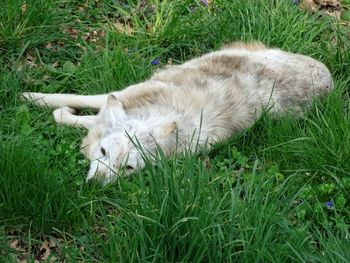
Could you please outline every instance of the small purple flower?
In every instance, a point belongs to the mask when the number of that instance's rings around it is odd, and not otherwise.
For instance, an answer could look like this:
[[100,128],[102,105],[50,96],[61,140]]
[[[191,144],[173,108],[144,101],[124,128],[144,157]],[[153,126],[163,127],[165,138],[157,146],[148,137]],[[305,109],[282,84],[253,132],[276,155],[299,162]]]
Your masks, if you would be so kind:
[[155,59],[151,61],[152,66],[153,65],[157,65],[160,64],[161,60],[160,58],[155,58]]
[[325,201],[325,206],[326,204],[327,208],[332,209],[334,208],[334,203],[331,201],[327,201],[326,203]]
[[209,0],[201,0],[202,4],[203,4],[208,7],[209,3]]

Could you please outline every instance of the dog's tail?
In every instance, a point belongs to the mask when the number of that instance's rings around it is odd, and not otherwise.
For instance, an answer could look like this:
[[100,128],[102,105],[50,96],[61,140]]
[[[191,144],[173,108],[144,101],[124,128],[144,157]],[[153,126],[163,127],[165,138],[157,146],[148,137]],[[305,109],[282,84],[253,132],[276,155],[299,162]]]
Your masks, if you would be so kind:
[[108,95],[107,94],[97,95],[85,95],[63,94],[49,94],[43,93],[25,92],[21,94],[21,99],[29,101],[34,104],[42,107],[46,107],[55,109],[65,107],[70,107],[78,109],[85,108],[89,108],[95,110],[99,110],[102,106],[106,104]]

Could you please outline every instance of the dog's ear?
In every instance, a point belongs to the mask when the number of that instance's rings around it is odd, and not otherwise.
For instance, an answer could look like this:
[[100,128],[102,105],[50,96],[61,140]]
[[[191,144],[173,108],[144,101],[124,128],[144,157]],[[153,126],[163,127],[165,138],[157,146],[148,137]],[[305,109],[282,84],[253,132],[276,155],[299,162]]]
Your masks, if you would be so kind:
[[123,106],[119,98],[118,97],[111,93],[111,95],[110,93],[107,99],[107,106],[110,107],[118,107],[123,108]]
[[157,140],[166,138],[167,137],[171,134],[176,132],[177,127],[177,123],[175,122],[170,122],[163,125],[160,125],[154,128],[152,132],[153,137]]
[[111,93],[108,97],[107,101],[106,112],[107,113],[106,116],[107,117],[109,121],[114,122],[114,121],[120,119],[125,118],[127,117],[121,100],[116,96],[112,94]]

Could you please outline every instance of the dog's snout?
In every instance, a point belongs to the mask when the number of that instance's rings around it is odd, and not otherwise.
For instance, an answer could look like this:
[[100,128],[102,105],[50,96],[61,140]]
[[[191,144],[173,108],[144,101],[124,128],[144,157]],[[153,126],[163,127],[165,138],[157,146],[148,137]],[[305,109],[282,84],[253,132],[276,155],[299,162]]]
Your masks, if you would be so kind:
[[105,176],[104,173],[98,170],[97,170],[93,173],[90,172],[86,180],[86,181],[88,184],[92,184],[98,182],[102,182],[105,180]]

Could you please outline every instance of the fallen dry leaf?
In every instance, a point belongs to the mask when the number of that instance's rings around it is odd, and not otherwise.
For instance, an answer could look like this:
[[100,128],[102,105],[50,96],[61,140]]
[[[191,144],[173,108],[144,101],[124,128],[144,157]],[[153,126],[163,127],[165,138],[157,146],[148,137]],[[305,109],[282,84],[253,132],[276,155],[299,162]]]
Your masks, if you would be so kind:
[[28,249],[27,245],[22,242],[18,239],[14,239],[16,240],[9,240],[9,243],[8,241],[10,248],[11,248],[17,252],[13,253],[18,257],[18,260],[16,261],[26,263],[27,261],[28,253]]
[[335,17],[338,19],[340,19],[342,8],[341,1],[339,0],[303,0],[300,4],[300,8],[303,10],[307,10],[313,12],[318,11],[318,10],[322,12],[327,15]]
[[27,64],[31,67],[37,67],[36,62],[37,58],[33,56],[28,53],[26,56],[26,64]]
[[40,259],[43,260],[45,260],[50,256],[51,252],[50,245],[49,241],[45,240],[42,244],[40,248],[40,251],[42,254]]
[[53,47],[51,42],[50,42],[46,44],[45,47],[45,48],[50,49],[54,48]]
[[93,30],[90,32],[88,32],[83,35],[83,39],[88,42],[96,42],[106,35],[106,32],[103,30]]
[[24,252],[25,250],[24,248],[20,246],[20,243],[18,239],[14,240],[9,241],[9,244],[10,248],[11,248],[19,252]]
[[119,22],[114,23],[113,25],[115,29],[119,32],[130,36],[131,35],[133,34],[134,30],[132,26],[130,25],[132,24],[126,23],[124,24],[118,21]]
[[29,248],[29,244],[24,240],[17,238],[13,237],[8,240],[8,244],[13,250],[13,255],[16,260],[16,262],[20,263],[35,262],[41,263],[42,262],[50,262],[48,263],[61,262],[60,257],[61,251],[58,243],[64,243],[64,240],[60,238],[56,239],[46,237],[39,245],[38,243],[32,244]]
[[79,31],[77,29],[73,28],[68,28],[68,31],[70,35],[73,39],[77,39],[78,37],[78,33]]
[[44,240],[40,247],[34,247],[33,251],[34,251],[35,262],[41,262],[49,260],[49,262],[55,262],[57,259],[58,258],[51,254],[55,252],[57,253],[58,252],[58,248],[55,241],[51,239],[49,240],[45,239],[47,240]]
[[26,57],[26,60],[31,62],[35,63],[36,59],[37,58],[33,56],[28,53]]
[[48,76],[50,75],[45,74],[43,77],[44,82],[45,81],[48,81],[50,77]]
[[312,11],[316,11],[318,9],[318,5],[316,1],[312,0],[303,0],[300,5],[300,8],[306,10]]
[[57,68],[59,65],[59,61],[54,61],[56,62],[52,63],[52,67]]
[[60,48],[57,49],[59,50],[61,47],[62,49],[65,45],[65,44],[63,40],[59,40],[58,42],[57,40],[57,44]]
[[14,240],[9,242],[10,248],[15,249],[17,248],[19,241],[20,240]]

